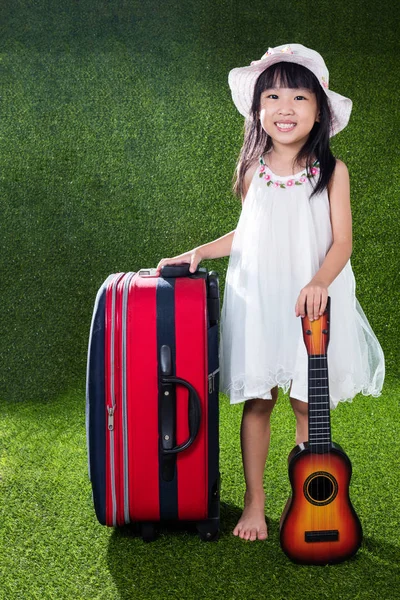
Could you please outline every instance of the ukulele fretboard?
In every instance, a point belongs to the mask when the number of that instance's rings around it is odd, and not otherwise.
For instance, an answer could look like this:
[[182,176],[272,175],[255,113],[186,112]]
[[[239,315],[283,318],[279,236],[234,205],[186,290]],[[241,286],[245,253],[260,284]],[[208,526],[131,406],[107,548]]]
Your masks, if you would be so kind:
[[323,354],[320,355],[309,355],[308,360],[308,401],[309,441],[309,445],[312,451],[319,452],[323,452],[329,450],[331,443],[330,408],[329,393],[327,355]]

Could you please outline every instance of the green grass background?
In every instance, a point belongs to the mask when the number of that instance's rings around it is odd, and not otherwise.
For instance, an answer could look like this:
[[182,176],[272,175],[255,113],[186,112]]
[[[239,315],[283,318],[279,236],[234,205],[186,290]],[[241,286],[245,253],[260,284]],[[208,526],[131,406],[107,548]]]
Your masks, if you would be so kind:
[[[1,246],[0,499],[0,598],[265,598],[312,598],[397,598],[399,494],[395,481],[398,470],[399,328],[399,130],[397,125],[399,68],[398,17],[389,0],[344,2],[239,1],[145,0],[17,0],[0,3],[0,242]],[[242,506],[243,485],[239,443],[240,407],[230,407],[221,394],[222,538],[217,544],[201,544],[193,534],[168,532],[150,546],[124,533],[103,528],[95,522],[87,477],[84,423],[84,380],[89,325],[96,290],[109,273],[155,266],[161,257],[174,255],[216,238],[235,228],[240,212],[240,202],[231,195],[231,180],[242,137],[243,120],[232,104],[226,78],[230,69],[260,57],[269,46],[295,42],[317,49],[324,57],[330,71],[332,89],[352,98],[354,106],[349,126],[333,142],[333,152],[347,163],[351,175],[354,240],[352,261],[357,283],[357,295],[383,347],[387,362],[388,379],[380,399],[359,397],[351,404],[341,406],[332,414],[333,438],[346,448],[355,466],[351,494],[364,525],[365,543],[355,560],[329,568],[297,567],[289,563],[279,549],[278,520],[289,492],[285,459],[294,442],[294,420],[283,396],[273,416],[273,439],[266,477],[272,538],[265,544],[245,544],[229,535]],[[227,258],[203,263],[220,273],[222,295]]]

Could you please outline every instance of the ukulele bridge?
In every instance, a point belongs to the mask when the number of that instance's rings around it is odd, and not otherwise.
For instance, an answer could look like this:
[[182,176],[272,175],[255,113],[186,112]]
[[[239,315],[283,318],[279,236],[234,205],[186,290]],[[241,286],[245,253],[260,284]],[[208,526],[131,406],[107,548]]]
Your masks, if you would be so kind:
[[318,542],[337,541],[339,540],[339,530],[323,530],[319,531],[305,531],[305,542],[310,543]]

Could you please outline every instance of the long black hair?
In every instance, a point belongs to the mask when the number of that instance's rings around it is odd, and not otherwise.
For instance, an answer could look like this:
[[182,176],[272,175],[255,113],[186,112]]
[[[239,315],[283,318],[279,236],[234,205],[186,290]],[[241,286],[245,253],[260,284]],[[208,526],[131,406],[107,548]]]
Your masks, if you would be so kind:
[[262,128],[259,116],[261,95],[264,90],[276,87],[284,87],[292,89],[301,88],[307,89],[315,94],[319,113],[319,121],[314,124],[307,140],[295,158],[294,163],[306,163],[307,172],[311,173],[313,162],[316,158],[319,163],[319,177],[314,187],[312,195],[320,193],[328,186],[335,168],[336,160],[331,152],[329,143],[331,127],[331,112],[327,96],[317,78],[309,69],[296,63],[286,62],[280,62],[271,66],[262,72],[258,78],[255,85],[250,117],[246,118],[245,125],[244,142],[239,157],[235,173],[234,192],[240,197],[243,192],[244,177],[251,164],[263,154],[272,148],[272,140]]

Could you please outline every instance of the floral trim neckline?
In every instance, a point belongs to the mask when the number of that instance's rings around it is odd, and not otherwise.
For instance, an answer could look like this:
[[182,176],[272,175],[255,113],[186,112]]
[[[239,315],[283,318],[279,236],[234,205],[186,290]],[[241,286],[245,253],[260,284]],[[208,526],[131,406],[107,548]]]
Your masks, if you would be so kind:
[[265,163],[262,155],[259,160],[260,164],[259,171],[259,177],[263,179],[268,186],[272,186],[275,188],[281,188],[285,189],[295,185],[299,186],[302,185],[320,173],[320,169],[318,160],[316,160],[311,168],[311,173],[309,173],[305,170],[294,175],[290,176],[282,176],[280,177],[274,174]]

